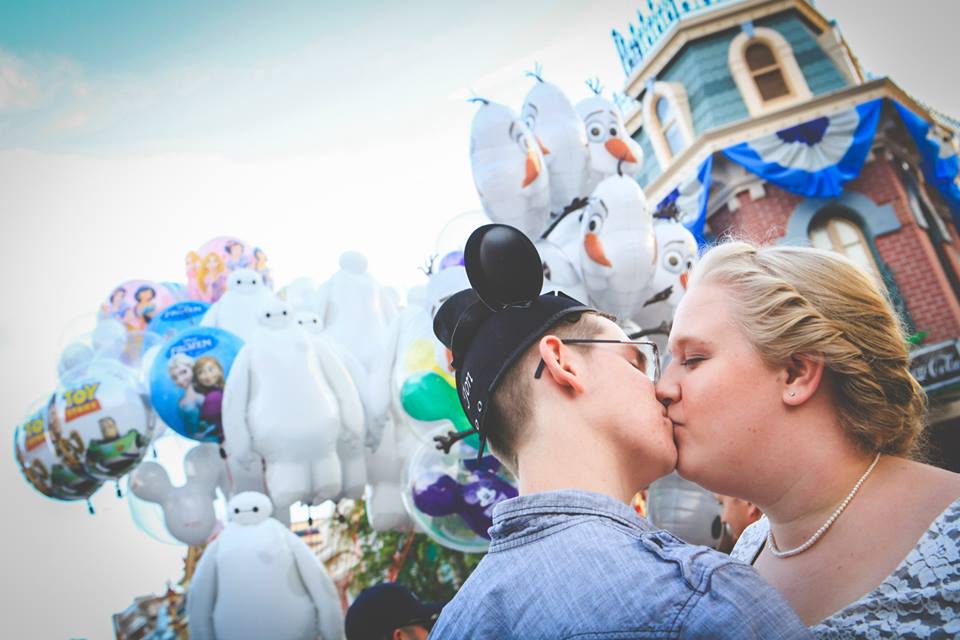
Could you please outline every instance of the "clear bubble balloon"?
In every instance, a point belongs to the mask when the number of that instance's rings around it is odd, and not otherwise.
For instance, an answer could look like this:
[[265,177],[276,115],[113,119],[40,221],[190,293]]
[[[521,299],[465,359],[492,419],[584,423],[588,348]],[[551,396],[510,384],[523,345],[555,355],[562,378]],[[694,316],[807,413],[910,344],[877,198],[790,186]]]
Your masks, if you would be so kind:
[[438,257],[438,268],[444,261],[448,262],[443,268],[457,263],[457,253],[461,254],[459,264],[462,264],[462,254],[467,240],[472,232],[479,227],[491,223],[490,219],[482,210],[474,210],[459,214],[446,223],[438,235],[434,248],[434,252]]
[[487,530],[492,524],[492,509],[498,502],[517,496],[514,477],[492,456],[488,455],[477,462],[477,450],[461,441],[453,446],[450,453],[439,451],[430,444],[423,444],[411,458],[404,473],[403,485],[405,489],[402,496],[408,513],[420,528],[439,544],[450,549],[472,553],[485,552],[490,544]]
[[669,531],[687,543],[715,547],[719,544],[722,534],[722,527],[720,517],[721,509],[713,494],[696,484],[680,477],[674,472],[650,484],[648,492],[647,503],[648,517],[655,525]]

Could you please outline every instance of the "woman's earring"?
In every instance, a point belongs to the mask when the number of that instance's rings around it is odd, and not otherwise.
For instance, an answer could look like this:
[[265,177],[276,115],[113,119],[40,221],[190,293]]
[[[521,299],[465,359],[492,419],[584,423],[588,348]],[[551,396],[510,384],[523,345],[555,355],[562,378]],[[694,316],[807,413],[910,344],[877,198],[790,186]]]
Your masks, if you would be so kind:
[[787,394],[790,395],[788,396],[792,398],[796,396],[796,392],[795,391],[791,391]]

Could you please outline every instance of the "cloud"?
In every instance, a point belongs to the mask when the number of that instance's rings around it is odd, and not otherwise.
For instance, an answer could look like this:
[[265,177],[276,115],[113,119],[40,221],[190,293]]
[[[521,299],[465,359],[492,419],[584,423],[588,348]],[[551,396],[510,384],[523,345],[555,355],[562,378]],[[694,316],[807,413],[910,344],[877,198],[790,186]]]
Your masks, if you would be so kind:
[[39,91],[31,69],[20,59],[0,52],[0,113],[5,112],[28,109],[37,104],[39,97]]

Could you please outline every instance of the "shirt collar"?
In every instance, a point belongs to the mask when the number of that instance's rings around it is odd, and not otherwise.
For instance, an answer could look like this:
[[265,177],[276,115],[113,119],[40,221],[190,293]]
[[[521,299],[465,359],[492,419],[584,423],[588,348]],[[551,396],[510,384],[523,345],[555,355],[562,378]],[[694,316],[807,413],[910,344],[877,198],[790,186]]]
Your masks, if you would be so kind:
[[492,517],[493,526],[489,530],[492,551],[498,546],[537,534],[544,530],[562,524],[557,520],[569,520],[568,516],[587,515],[608,518],[644,531],[657,530],[648,521],[642,518],[628,505],[608,495],[578,490],[561,490],[525,495],[502,501],[494,506]]

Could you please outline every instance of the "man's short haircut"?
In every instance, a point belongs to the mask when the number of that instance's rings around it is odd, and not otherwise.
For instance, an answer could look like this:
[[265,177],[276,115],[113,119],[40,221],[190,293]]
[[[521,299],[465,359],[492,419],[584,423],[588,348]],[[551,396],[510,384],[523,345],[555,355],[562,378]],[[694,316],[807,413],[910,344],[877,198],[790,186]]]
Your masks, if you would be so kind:
[[534,379],[535,359],[539,359],[539,341],[543,336],[554,335],[563,339],[589,339],[598,336],[603,330],[603,326],[596,320],[601,317],[615,322],[614,316],[599,312],[587,311],[581,313],[568,315],[547,329],[527,350],[505,374],[495,393],[486,418],[484,430],[490,447],[494,454],[516,474],[517,468],[516,449],[524,428],[533,416],[529,402],[530,388]]

